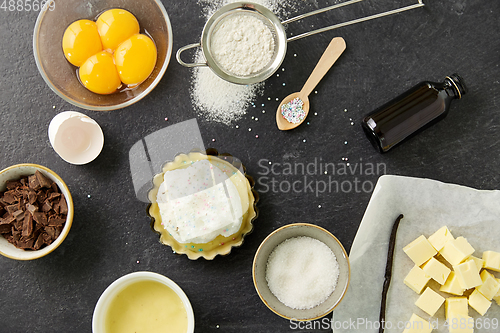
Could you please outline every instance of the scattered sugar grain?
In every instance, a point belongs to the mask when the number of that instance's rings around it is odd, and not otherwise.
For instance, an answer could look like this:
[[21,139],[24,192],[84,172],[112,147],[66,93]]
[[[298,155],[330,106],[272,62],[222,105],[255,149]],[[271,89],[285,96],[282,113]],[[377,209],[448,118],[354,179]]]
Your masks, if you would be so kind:
[[271,291],[282,303],[291,308],[298,309],[310,309],[324,302],[334,291],[337,284],[339,273],[339,265],[335,256],[329,247],[322,242],[314,238],[302,236],[288,239],[280,244],[273,250],[268,259],[266,271],[266,280]]

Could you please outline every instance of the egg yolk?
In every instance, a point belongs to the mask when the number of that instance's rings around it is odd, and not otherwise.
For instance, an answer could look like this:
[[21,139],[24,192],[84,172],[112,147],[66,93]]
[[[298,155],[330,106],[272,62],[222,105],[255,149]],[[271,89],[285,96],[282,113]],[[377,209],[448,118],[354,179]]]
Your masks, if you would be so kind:
[[102,49],[101,39],[95,22],[88,20],[79,20],[72,23],[64,32],[62,44],[64,55],[69,62],[75,66],[79,67],[91,56],[103,50]]
[[80,80],[85,87],[94,93],[103,94],[110,94],[116,91],[121,85],[120,77],[119,76],[111,54],[105,51],[102,51],[92,56],[85,61],[79,69],[79,74]]
[[123,9],[112,9],[104,12],[99,16],[96,23],[98,31],[101,37],[103,49],[112,53],[120,44],[132,36],[139,33],[140,28],[137,20],[133,14]]
[[147,36],[143,34],[136,34],[118,46],[114,54],[115,64],[122,82],[130,86],[138,85],[148,78],[156,65],[157,55],[157,51],[154,42]]

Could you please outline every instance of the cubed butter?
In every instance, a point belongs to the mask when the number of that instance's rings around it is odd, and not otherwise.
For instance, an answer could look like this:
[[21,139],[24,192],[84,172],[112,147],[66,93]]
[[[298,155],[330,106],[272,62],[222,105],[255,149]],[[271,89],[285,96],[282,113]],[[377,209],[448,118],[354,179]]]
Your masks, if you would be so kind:
[[471,317],[459,313],[455,313],[448,319],[448,323],[449,331],[451,333],[473,333],[474,331],[474,319]]
[[462,296],[465,289],[463,288],[458,280],[458,278],[454,271],[451,271],[444,285],[441,286],[439,290],[443,292],[444,292],[455,295]]
[[499,252],[491,251],[485,251],[482,258],[485,262],[484,264],[484,268],[492,270],[498,272],[500,272],[500,254]]
[[437,252],[433,247],[429,241],[425,238],[426,237],[422,235],[403,248],[403,250],[417,266],[420,266],[434,256]]
[[432,324],[427,321],[419,316],[413,313],[411,317],[407,323],[405,324],[406,326],[403,332],[404,333],[431,333],[433,328]]
[[484,260],[481,259],[474,256],[470,256],[469,259],[475,260],[474,261],[478,269],[478,272],[482,271],[481,270],[484,266]]
[[419,266],[414,266],[407,275],[404,280],[404,283],[418,294],[420,294],[427,284],[431,277],[426,274],[425,273]]
[[467,297],[448,297],[445,301],[445,311],[446,319],[448,319],[454,315],[455,314],[460,314],[466,316],[468,316],[468,302]]
[[443,248],[439,252],[452,266],[457,265],[462,262],[473,254],[475,250],[468,242],[464,237],[457,237],[456,239],[447,241]]
[[447,266],[437,260],[433,257],[422,266],[422,270],[429,276],[441,285],[444,285],[451,271]]
[[487,271],[483,270],[480,275],[482,282],[482,284],[476,288],[479,292],[489,300],[492,300],[500,290],[500,285],[495,277]]
[[429,287],[428,286],[414,304],[427,313],[432,317],[445,301],[445,298],[440,295]]
[[468,302],[470,306],[483,316],[484,316],[491,305],[491,302],[485,297],[476,289],[471,293],[469,297]]
[[[500,306],[500,289],[495,296],[494,295],[493,300],[495,300],[498,305]],[[500,283],[500,279],[497,279],[497,282]]]
[[463,289],[468,289],[476,287],[482,284],[481,278],[477,270],[477,267],[475,263],[471,258],[463,263],[455,266],[453,266],[454,271],[458,278],[458,280]]
[[434,248],[438,251],[440,251],[448,240],[453,240],[454,238],[450,231],[448,230],[447,226],[443,226],[432,235],[428,238],[428,240]]

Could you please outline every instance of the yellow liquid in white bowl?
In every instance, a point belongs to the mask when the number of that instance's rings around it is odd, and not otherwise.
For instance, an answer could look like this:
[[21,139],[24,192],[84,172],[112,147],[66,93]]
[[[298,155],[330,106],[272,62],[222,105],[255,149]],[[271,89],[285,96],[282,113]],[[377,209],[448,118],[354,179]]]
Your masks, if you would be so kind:
[[116,295],[111,302],[105,318],[105,333],[155,333],[159,332],[180,333],[186,333],[188,325],[187,312],[179,296],[169,287],[159,282],[153,281],[141,281],[132,284],[126,287]]

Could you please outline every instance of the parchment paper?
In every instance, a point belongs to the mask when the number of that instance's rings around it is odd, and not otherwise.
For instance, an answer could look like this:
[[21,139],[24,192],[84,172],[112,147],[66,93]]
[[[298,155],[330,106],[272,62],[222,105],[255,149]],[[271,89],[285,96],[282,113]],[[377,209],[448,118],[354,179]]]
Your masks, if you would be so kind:
[[[381,176],[378,181],[355,238],[349,255],[351,267],[351,282],[345,298],[333,314],[333,332],[378,332],[378,325],[383,281],[386,264],[389,239],[392,226],[399,214],[404,214],[404,218],[400,223],[396,239],[392,278],[387,300],[386,320],[392,323],[392,329],[386,328],[385,332],[401,332],[405,329],[397,326],[399,322],[406,323],[414,313],[436,324],[437,319],[439,324],[433,332],[449,332],[445,324],[444,304],[432,318],[413,304],[419,296],[404,284],[403,280],[414,264],[403,251],[403,247],[422,234],[428,237],[443,225],[447,225],[454,237],[464,236],[476,250],[473,255],[482,258],[482,252],[487,250],[500,251],[500,191],[482,191],[460,186],[431,180],[396,176]],[[500,307],[494,302],[483,318],[469,306],[469,316],[484,323],[486,318],[500,320]],[[494,329],[475,328],[473,332],[500,332],[500,328]],[[432,279],[430,286],[437,291],[439,286]],[[445,297],[453,296],[439,292]],[[499,273],[493,273],[499,279]]]

